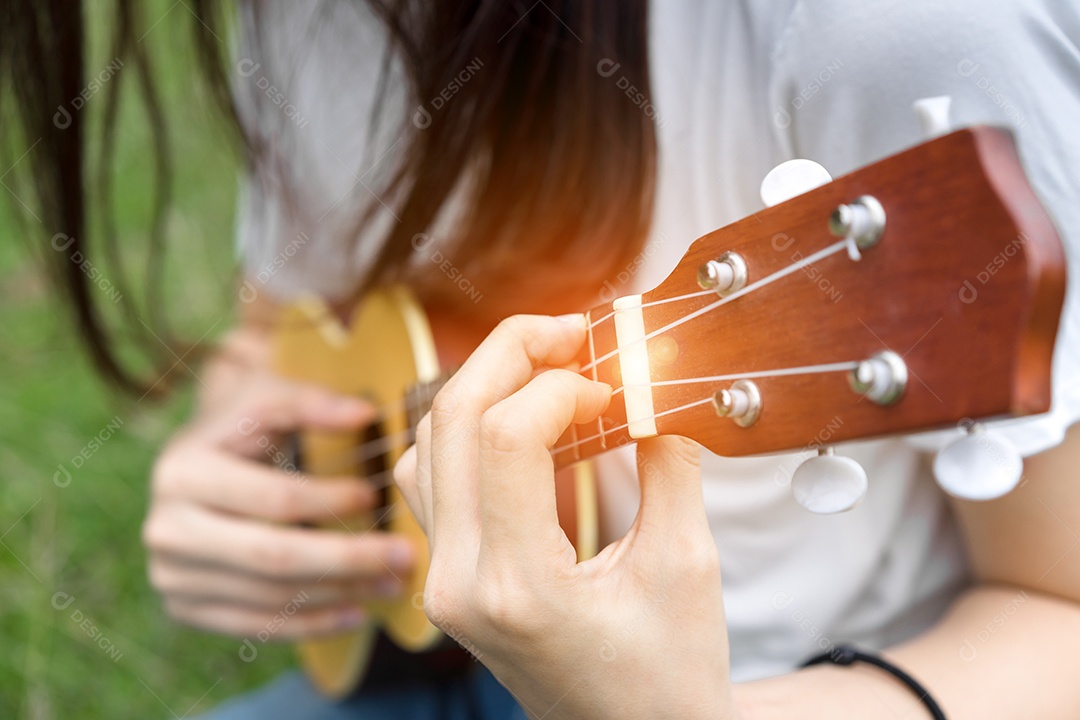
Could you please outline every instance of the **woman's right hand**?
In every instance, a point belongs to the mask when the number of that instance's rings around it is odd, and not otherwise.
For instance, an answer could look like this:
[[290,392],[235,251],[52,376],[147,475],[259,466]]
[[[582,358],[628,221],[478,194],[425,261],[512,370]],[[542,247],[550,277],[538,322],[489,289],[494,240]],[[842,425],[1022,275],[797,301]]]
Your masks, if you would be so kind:
[[[217,402],[172,439],[154,465],[149,510],[141,534],[148,551],[150,583],[162,594],[167,612],[176,619],[205,629],[237,636],[253,636],[266,631],[276,640],[329,633],[362,623],[364,601],[399,596],[403,580],[413,566],[413,550],[406,540],[379,531],[353,532],[343,521],[374,507],[380,493],[357,477],[310,478],[283,463],[282,435],[305,427],[337,431],[357,431],[373,419],[376,410],[361,400],[335,395],[315,387],[287,381],[253,368],[226,400]],[[320,524],[327,528],[299,527],[300,523]]]

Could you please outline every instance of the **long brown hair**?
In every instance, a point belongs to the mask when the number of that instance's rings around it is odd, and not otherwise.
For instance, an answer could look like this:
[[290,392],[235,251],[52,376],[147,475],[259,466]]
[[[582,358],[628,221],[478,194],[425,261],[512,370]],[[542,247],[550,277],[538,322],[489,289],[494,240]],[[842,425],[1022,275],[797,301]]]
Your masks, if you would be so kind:
[[[417,234],[429,229],[467,172],[469,181],[463,223],[452,243],[455,263],[498,287],[526,281],[534,263],[556,263],[571,259],[592,269],[594,281],[612,274],[642,243],[651,217],[656,158],[654,123],[605,69],[616,65],[643,98],[649,96],[646,0],[549,0],[539,5],[501,0],[364,0],[386,27],[393,52],[405,71],[418,114],[405,120],[405,155],[379,195],[391,198],[398,218],[380,242],[367,275],[356,279],[355,295],[406,275]],[[92,253],[87,237],[88,138],[83,113],[56,120],[58,110],[86,86],[84,3],[80,0],[17,1],[4,4],[0,21],[0,78],[3,98],[13,104],[25,136],[42,138],[29,156],[44,229],[42,242],[60,243],[64,251],[50,254],[58,288],[64,293],[83,342],[104,377],[126,389],[143,394],[159,377],[142,378],[118,357],[113,330],[104,323],[94,288],[76,260]],[[168,203],[170,172],[166,127],[147,54],[137,40],[142,31],[137,2],[115,0],[113,53],[135,77],[153,132],[157,183],[154,243],[162,242],[161,218]],[[220,40],[229,24],[220,2],[191,0],[191,27],[203,76],[223,112],[232,119],[253,178],[267,171],[268,141],[238,119]],[[454,100],[433,113],[425,108],[471,63],[483,62],[484,71],[456,86]],[[106,176],[119,81],[105,86],[104,159]],[[149,357],[164,361],[154,339],[144,338]],[[358,227],[379,210],[371,204],[358,215]],[[160,273],[160,252],[154,251],[149,272]],[[146,334],[139,322],[129,322],[136,338]],[[107,231],[100,241],[106,253],[114,240]],[[164,317],[150,323],[161,333]],[[150,293],[160,284],[149,280]]]

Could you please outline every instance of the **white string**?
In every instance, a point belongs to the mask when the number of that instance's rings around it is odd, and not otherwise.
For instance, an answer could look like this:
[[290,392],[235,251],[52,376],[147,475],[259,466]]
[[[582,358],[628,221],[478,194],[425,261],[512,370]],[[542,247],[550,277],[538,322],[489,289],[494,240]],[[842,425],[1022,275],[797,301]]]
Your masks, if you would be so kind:
[[[590,310],[586,317],[587,323],[587,329],[590,357],[590,361],[595,360],[596,355],[595,348],[595,341],[593,329],[594,326],[588,322],[592,312]],[[601,446],[606,449],[606,443],[603,436],[604,431],[602,419],[602,415],[597,418],[597,427],[601,434]],[[598,379],[597,369],[594,363],[592,370],[592,380],[597,383]],[[575,425],[573,440],[576,442],[578,438]]]
[[407,427],[406,429],[387,435],[380,435],[376,439],[362,442],[353,448],[334,455],[334,464],[324,467],[321,474],[334,474],[347,471],[355,464],[360,464],[388,454],[393,449],[410,445],[415,441],[415,427]]
[[858,361],[836,363],[770,370],[757,371],[742,373],[682,379],[623,385],[612,392],[612,395],[618,394],[626,387],[650,387],[705,383],[710,382],[722,382],[765,377],[777,377],[806,374],[852,371],[859,365]]
[[861,261],[861,253],[856,240],[854,236],[849,236],[844,239],[849,257],[853,262],[857,262]]
[[[712,398],[705,398],[707,399],[692,402],[685,405],[664,411],[642,419],[646,420],[650,419],[654,419],[677,412],[683,411],[701,405],[712,402]],[[552,455],[568,450],[572,449],[593,440],[599,439],[601,435],[597,434],[566,445],[558,446],[551,449]],[[629,427],[629,422],[607,430],[606,435]]]
[[[646,341],[739,297],[766,286],[841,249],[847,249],[852,260],[859,260],[858,249],[850,237],[799,260],[795,263],[712,303],[646,335],[636,342]],[[337,460],[342,470],[353,462],[361,463],[385,453],[399,442],[411,440],[414,429],[408,428],[404,431],[363,443]],[[779,370],[650,383],[655,386],[725,381],[744,378],[790,375],[805,372],[825,372],[851,369],[856,363],[836,363],[838,364]],[[715,290],[702,290],[627,307],[623,310],[640,309],[714,294]],[[398,412],[417,405],[412,398],[405,397],[395,402],[379,407],[376,422]],[[620,347],[599,358],[595,358],[595,349],[591,348],[591,361],[579,370],[583,373],[591,369],[596,379],[596,366],[621,352]],[[600,422],[601,433],[569,445],[552,449],[553,453],[568,449],[598,438],[603,439],[606,434]],[[651,417],[658,417],[702,404],[711,400],[708,399],[663,412]],[[615,315],[613,311],[587,324],[589,331]],[[613,395],[623,391],[626,385],[613,390]],[[623,425],[606,432],[613,432],[629,426]],[[818,370],[812,368],[828,368]]]
[[[741,289],[680,318],[647,334],[643,337],[630,343],[630,345],[646,341],[656,336],[681,325],[718,307],[771,284],[807,266],[847,248],[848,243],[845,239],[816,252]],[[617,348],[596,359],[580,370],[585,371],[619,354],[623,348]],[[623,310],[636,309],[633,305]]]
[[[858,361],[842,362],[732,374],[627,385],[622,386],[613,391],[612,395],[618,394],[626,387],[647,387],[732,381],[742,379],[791,376],[795,375],[850,371],[857,367]],[[696,401],[643,418],[643,420],[654,419],[702,405],[711,402],[713,398],[710,397]],[[601,433],[564,445],[555,447],[550,450],[553,455],[576,447],[601,437]],[[608,434],[630,427],[628,423],[609,429],[603,434]]]
[[[623,309],[641,309],[673,302],[685,300],[710,295],[715,295],[717,291],[709,289],[662,299],[648,302],[635,306],[628,306]],[[614,317],[615,311],[613,310],[587,326],[591,329],[608,319]]]

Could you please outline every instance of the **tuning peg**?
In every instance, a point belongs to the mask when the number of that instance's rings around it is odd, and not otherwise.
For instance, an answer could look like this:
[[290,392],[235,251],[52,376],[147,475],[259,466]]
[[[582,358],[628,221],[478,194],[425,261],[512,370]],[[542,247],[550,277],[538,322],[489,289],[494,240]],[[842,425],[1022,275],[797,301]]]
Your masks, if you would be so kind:
[[792,492],[797,502],[806,509],[817,514],[832,514],[846,511],[855,507],[865,496],[868,484],[866,472],[853,458],[836,456],[831,447],[822,449],[817,456],[804,461],[794,472],[791,483]]
[[949,495],[968,500],[990,500],[1003,496],[1016,487],[1022,476],[1023,468],[1022,459],[1016,447],[1002,434],[974,423],[966,428],[967,434],[951,443],[937,453],[932,470],[938,483]]
[[717,391],[712,399],[714,409],[718,416],[731,419],[740,427],[750,427],[756,422],[762,411],[762,396],[757,384],[750,380],[741,379],[734,382],[730,388]]
[[722,297],[741,290],[747,284],[748,276],[748,268],[745,259],[736,252],[729,251],[724,253],[716,260],[710,260],[698,268],[698,283],[701,288],[714,290]]
[[912,104],[924,138],[928,140],[947,133],[951,130],[950,114],[951,102],[951,96],[936,96],[917,100]]
[[813,161],[805,159],[794,159],[782,163],[771,170],[762,181],[760,188],[760,195],[765,207],[771,207],[832,181],[832,177],[824,167]]

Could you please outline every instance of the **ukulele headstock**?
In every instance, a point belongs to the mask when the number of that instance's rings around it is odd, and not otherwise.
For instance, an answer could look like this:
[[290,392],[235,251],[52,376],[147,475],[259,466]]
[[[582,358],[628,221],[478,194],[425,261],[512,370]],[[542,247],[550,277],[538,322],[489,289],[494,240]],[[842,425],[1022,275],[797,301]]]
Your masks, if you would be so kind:
[[[668,278],[650,293],[615,301],[612,323],[595,322],[604,309],[591,311],[598,342],[619,347],[612,357],[596,357],[597,376],[624,387],[617,411],[605,421],[612,432],[621,421],[632,439],[660,433],[688,436],[720,455],[747,455],[946,426],[966,418],[980,419],[1045,412],[1049,407],[1051,359],[1065,287],[1064,255],[1054,226],[1025,178],[1010,132],[993,127],[974,127],[924,143],[702,237],[693,244]],[[718,283],[732,286],[724,293],[702,288]]]

